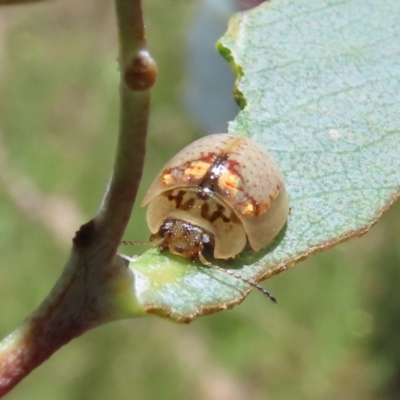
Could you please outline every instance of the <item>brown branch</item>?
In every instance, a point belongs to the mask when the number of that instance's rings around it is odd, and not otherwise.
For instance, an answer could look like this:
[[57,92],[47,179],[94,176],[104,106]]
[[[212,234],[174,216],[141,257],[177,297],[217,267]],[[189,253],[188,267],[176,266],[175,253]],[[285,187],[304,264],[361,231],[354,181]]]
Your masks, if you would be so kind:
[[157,74],[156,66],[146,48],[146,42],[144,36],[144,25],[140,0],[116,0],[116,7],[119,30],[121,81],[120,93],[121,101],[120,130],[116,161],[112,178],[109,187],[98,214],[95,220],[100,230],[104,230],[109,233],[110,249],[113,255],[121,241],[122,236],[129,219],[142,174],[144,159],[150,97],[150,89],[154,84]]
[[141,177],[144,158],[150,94],[150,89],[155,81],[157,73],[156,67],[145,46],[144,27],[140,0],[116,0],[119,34],[121,74],[121,117],[117,151],[113,174],[106,194],[96,217],[80,228],[74,239],[70,257],[58,282],[44,302],[12,333],[0,343],[0,398],[4,395],[33,370],[62,346],[91,328],[114,320],[144,314],[143,310],[139,307],[135,297],[133,277],[125,259],[115,254],[129,219]]

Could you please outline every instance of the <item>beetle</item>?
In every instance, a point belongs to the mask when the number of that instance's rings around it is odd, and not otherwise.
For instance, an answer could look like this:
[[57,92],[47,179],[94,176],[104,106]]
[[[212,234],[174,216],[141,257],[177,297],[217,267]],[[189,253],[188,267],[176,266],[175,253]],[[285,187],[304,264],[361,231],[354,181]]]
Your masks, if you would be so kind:
[[289,204],[283,177],[274,161],[266,150],[247,137],[230,134],[213,134],[194,141],[182,150],[166,164],[150,186],[140,205],[148,206],[146,217],[151,234],[150,241],[161,249],[192,260],[197,260],[206,265],[234,276],[261,290],[276,302],[271,295],[254,282],[250,281],[231,271],[223,269],[212,264],[203,256],[205,251],[212,252],[214,259],[232,259],[243,251],[247,243],[253,250],[258,251],[272,241],[285,225],[289,212]]

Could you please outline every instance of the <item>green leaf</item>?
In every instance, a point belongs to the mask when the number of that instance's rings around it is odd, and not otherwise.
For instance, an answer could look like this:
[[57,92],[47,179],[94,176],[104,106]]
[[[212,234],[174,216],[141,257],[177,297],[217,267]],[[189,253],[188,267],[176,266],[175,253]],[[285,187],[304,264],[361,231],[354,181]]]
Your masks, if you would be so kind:
[[[326,249],[349,238],[364,234],[399,195],[400,175],[400,2],[393,0],[378,2],[371,0],[328,1],[324,0],[273,0],[256,9],[237,15],[232,19],[227,33],[218,44],[218,49],[230,62],[237,76],[236,99],[243,109],[230,127],[231,132],[247,135],[266,147],[274,157],[284,174],[291,205],[287,228],[273,246],[261,253],[246,253],[231,263],[217,263],[226,268],[233,268],[245,278],[259,281],[282,271],[313,253]],[[195,266],[186,260],[166,255],[159,255],[154,249],[130,264],[136,278],[136,294],[145,310],[186,322],[197,316],[228,308],[241,301],[249,291],[249,287],[239,280],[203,266]]]

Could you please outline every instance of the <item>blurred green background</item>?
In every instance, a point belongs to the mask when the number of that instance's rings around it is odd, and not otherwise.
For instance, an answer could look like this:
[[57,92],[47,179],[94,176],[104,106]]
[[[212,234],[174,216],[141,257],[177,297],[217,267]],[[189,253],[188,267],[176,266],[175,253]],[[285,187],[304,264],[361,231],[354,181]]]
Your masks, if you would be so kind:
[[[400,205],[395,205],[367,235],[310,259],[264,284],[279,299],[279,306],[274,306],[258,293],[254,293],[240,306],[231,311],[202,318],[189,325],[179,325],[154,317],[113,323],[94,330],[71,342],[35,371],[8,395],[8,399],[50,400],[85,399],[164,399],[234,400],[249,399],[358,399],[400,399],[400,320],[399,269]],[[76,229],[96,212],[109,177],[113,161],[118,118],[118,74],[116,32],[113,4],[107,0],[72,1],[0,8],[0,304],[1,308],[0,335],[4,336],[42,301],[55,282],[68,255],[71,239]],[[194,1],[178,0],[165,2],[145,0],[148,42],[159,67],[159,80],[153,92],[146,167],[140,197],[163,164],[183,146],[205,132],[202,124],[187,111],[184,94],[187,86],[188,34],[200,5]],[[144,211],[136,206],[126,239],[146,240],[149,234],[144,219]],[[126,253],[134,254],[138,249],[125,248]]]

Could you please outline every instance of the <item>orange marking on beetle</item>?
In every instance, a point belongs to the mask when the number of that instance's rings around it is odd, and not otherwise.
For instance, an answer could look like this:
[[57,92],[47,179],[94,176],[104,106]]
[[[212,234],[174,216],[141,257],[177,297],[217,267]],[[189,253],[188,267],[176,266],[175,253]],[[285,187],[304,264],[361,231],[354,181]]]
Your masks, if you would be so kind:
[[221,189],[229,192],[230,196],[235,197],[237,196],[239,186],[241,182],[240,178],[236,175],[233,174],[229,172],[226,172],[221,175],[218,180],[218,183]]
[[171,185],[169,184],[173,183],[174,179],[171,173],[166,173],[162,175],[161,180],[162,184],[165,185]]
[[248,204],[244,204],[242,207],[242,214],[245,216],[251,216],[254,212],[254,208],[253,204],[249,203]]
[[211,164],[203,161],[195,161],[191,163],[189,167],[185,169],[184,174],[185,177],[190,180],[195,180],[200,178],[204,176],[210,167]]

